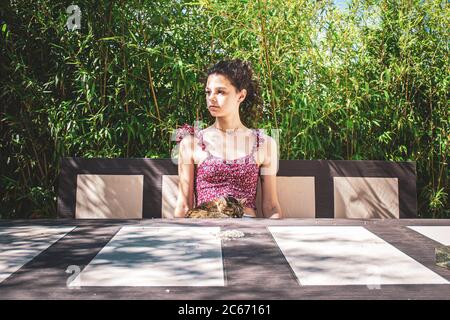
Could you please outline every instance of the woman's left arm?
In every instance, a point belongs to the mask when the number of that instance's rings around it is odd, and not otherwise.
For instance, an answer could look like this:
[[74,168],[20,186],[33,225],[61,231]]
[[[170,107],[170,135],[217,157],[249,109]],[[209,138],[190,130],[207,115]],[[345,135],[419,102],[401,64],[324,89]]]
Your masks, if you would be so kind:
[[261,177],[260,175],[262,192],[262,210],[264,217],[274,219],[279,219],[283,217],[277,194],[277,188],[276,184],[277,180],[276,176],[278,169],[278,147],[274,139],[269,136],[265,136],[266,140],[264,144],[264,159],[261,168]]

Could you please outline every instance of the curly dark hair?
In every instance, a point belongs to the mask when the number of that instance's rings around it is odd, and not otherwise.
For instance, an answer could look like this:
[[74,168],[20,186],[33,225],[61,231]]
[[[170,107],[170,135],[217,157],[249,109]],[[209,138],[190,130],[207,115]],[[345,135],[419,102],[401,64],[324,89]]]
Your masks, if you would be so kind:
[[244,100],[241,104],[242,109],[241,116],[243,123],[250,126],[257,126],[261,111],[262,111],[263,103],[260,93],[260,88],[258,80],[253,77],[253,71],[250,62],[240,60],[240,59],[227,59],[218,62],[207,69],[205,77],[201,77],[205,87],[207,83],[208,76],[212,74],[220,74],[226,77],[238,92],[246,88],[247,94]]

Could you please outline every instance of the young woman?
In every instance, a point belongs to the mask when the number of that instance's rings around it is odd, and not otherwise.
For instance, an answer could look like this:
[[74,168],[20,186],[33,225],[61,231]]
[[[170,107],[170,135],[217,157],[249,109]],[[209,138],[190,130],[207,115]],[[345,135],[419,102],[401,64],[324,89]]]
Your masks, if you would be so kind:
[[179,145],[179,155],[178,162],[179,182],[178,195],[175,213],[175,217],[184,217],[188,210],[203,203],[222,196],[230,195],[238,199],[245,199],[244,212],[246,217],[256,217],[256,193],[258,176],[261,180],[262,202],[262,211],[265,218],[283,218],[276,192],[276,174],[278,167],[277,145],[274,139],[257,129],[248,129],[241,121],[239,110],[241,103],[246,108],[250,108],[260,100],[258,82],[252,78],[253,74],[250,64],[237,59],[221,61],[208,69],[205,87],[206,101],[209,112],[215,119],[214,124],[202,130],[193,127],[186,124],[181,128],[177,130],[177,141]]

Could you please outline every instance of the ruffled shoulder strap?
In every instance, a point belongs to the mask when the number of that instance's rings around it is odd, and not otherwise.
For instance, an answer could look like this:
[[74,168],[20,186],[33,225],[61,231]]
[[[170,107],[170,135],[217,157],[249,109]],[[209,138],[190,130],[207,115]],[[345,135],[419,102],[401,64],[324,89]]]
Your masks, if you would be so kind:
[[195,128],[192,126],[186,123],[181,126],[181,127],[176,129],[176,138],[175,140],[178,145],[183,139],[185,137],[189,135],[195,135]]
[[254,131],[253,131],[256,136],[256,140],[254,144],[252,149],[252,153],[256,152],[256,151],[259,147],[265,140],[264,135],[263,137],[263,132],[259,129],[254,129]]
[[191,135],[197,138],[198,138],[198,145],[203,149],[201,150],[205,150],[206,146],[203,140],[203,135],[200,128],[197,126],[192,126],[186,123],[181,126],[181,127],[176,129],[176,136],[175,140],[178,145],[181,142],[185,136]]
[[259,129],[255,129],[257,130],[257,147],[265,141],[264,134],[264,132]]

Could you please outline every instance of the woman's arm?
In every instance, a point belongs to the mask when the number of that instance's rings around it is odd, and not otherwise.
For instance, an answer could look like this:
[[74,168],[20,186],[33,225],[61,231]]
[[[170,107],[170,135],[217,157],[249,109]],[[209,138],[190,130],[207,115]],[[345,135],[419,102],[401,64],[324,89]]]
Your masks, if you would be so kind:
[[174,215],[177,218],[182,218],[186,216],[187,211],[193,207],[193,202],[194,194],[193,190],[194,186],[194,161],[193,156],[194,144],[194,140],[195,140],[193,136],[186,136],[180,143],[179,155],[178,160],[178,177],[179,175],[178,192],[177,201],[175,210]]
[[276,176],[268,175],[265,176],[261,175],[262,197],[262,206],[263,216],[267,218],[276,219],[283,218],[281,208],[278,199],[276,189],[277,191],[276,184]]
[[262,199],[262,211],[265,218],[278,219],[283,217],[277,194],[276,177],[278,169],[278,158],[277,145],[274,139],[270,136],[266,136],[266,141],[264,144],[264,160],[261,166],[261,177]]

